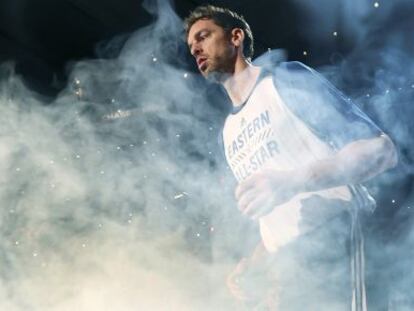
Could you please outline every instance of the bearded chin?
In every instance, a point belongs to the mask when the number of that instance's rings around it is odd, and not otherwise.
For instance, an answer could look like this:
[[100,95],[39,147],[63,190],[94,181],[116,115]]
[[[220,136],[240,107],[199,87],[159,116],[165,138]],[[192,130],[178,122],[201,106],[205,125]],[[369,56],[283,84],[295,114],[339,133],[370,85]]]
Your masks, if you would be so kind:
[[214,71],[213,71],[206,73],[205,78],[209,81],[215,83],[223,83],[231,76],[229,73],[221,71],[216,70]]

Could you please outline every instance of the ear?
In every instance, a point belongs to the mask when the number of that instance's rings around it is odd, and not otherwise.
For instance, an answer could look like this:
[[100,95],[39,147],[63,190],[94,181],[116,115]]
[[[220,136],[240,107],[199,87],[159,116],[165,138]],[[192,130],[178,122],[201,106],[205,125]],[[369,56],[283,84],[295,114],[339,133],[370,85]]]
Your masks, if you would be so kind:
[[234,28],[231,32],[231,41],[232,43],[236,48],[241,47],[242,47],[245,36],[244,31],[240,28]]

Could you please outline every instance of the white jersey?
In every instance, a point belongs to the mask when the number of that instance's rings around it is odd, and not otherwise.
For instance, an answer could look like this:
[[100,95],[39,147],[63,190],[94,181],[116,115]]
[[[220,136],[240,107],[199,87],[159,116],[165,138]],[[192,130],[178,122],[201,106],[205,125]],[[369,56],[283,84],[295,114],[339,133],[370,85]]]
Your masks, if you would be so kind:
[[[286,171],[300,169],[308,164],[328,157],[334,152],[332,147],[315,136],[307,126],[291,112],[283,102],[274,86],[272,77],[268,76],[259,81],[247,101],[240,110],[229,115],[225,122],[223,130],[223,140],[226,159],[238,182],[243,181],[256,172],[269,168]],[[301,193],[282,205],[276,206],[274,210],[260,219],[260,229],[263,242],[268,252],[275,252],[282,246],[292,241],[297,237],[313,229],[308,226],[306,229],[298,227],[301,220],[301,210],[306,199],[316,195],[328,201],[334,199],[349,203],[353,197],[347,185],[321,191]],[[336,204],[333,208],[325,213],[319,214],[320,222],[316,221],[315,226],[321,225],[329,218],[344,211]]]

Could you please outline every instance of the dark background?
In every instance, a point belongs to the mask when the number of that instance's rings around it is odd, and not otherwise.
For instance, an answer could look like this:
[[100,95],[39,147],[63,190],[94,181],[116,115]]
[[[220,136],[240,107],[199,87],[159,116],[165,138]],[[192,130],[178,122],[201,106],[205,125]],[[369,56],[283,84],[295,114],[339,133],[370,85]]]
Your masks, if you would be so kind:
[[[17,74],[21,74],[29,87],[43,94],[53,96],[64,86],[68,63],[86,58],[109,57],[116,56],[117,51],[107,51],[102,48],[108,41],[116,37],[122,44],[132,32],[150,23],[153,17],[142,7],[142,0],[25,0],[5,0],[0,2],[0,62],[15,60]],[[289,53],[289,58],[302,61],[310,65],[319,65],[330,61],[330,57],[337,52],[345,53],[352,48],[352,42],[342,36],[340,40],[334,37],[317,42],[313,42],[312,46],[318,46],[318,53],[305,56],[302,52],[308,49],[310,44],[301,30],[305,25],[291,1],[280,0],[278,1],[210,1],[210,3],[229,7],[243,14],[250,24],[255,35],[255,54],[259,55],[269,48],[285,48]],[[191,0],[176,0],[174,4],[177,14],[183,18],[198,5],[207,2]],[[342,33],[340,21],[335,29]],[[331,29],[326,29],[329,34]]]

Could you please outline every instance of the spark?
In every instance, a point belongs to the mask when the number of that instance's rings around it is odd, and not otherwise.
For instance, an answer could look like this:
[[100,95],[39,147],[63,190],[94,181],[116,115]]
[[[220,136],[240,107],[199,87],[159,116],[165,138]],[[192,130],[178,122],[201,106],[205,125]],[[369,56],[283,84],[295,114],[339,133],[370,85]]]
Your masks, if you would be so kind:
[[182,192],[180,193],[175,195],[174,198],[175,200],[185,197],[183,196],[188,196],[188,193],[184,192]]
[[379,6],[379,2],[375,2],[374,5],[375,8],[378,8]]
[[303,51],[303,55],[306,56],[308,55],[308,52],[307,51]]

